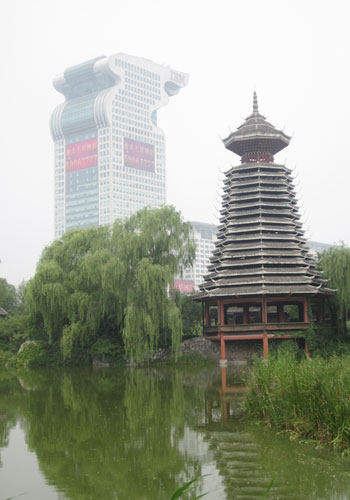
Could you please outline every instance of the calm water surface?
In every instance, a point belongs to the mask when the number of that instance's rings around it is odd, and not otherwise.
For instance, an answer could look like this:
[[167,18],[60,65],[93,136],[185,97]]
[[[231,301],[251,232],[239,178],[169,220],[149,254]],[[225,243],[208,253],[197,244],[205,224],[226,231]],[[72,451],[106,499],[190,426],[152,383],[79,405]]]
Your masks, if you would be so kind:
[[241,401],[243,394],[238,373],[232,368],[225,373],[217,366],[208,368],[113,370],[55,370],[25,371],[15,376],[0,372],[0,500],[19,495],[22,500],[168,500],[178,486],[197,476],[203,476],[192,495],[209,491],[208,500],[262,499],[270,480],[276,478],[268,499],[313,500],[350,500],[350,459],[341,457],[338,453],[294,441],[242,419]]

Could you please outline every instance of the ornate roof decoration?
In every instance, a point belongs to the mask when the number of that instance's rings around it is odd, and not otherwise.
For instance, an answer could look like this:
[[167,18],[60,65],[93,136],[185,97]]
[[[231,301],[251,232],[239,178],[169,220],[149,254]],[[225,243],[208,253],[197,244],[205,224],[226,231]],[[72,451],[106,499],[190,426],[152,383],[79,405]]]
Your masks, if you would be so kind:
[[[196,299],[203,300],[222,297],[257,296],[267,295],[274,296],[296,296],[332,294],[334,291],[327,288],[320,272],[316,270],[316,264],[307,247],[300,219],[291,172],[287,167],[259,157],[229,169],[225,175],[221,215],[216,244],[208,271]],[[225,146],[237,153],[246,155],[258,150],[259,144],[263,145],[260,150],[273,154],[289,144],[289,137],[266,122],[264,117],[259,114],[256,95],[254,92],[253,105],[253,112],[241,127],[224,141]]]
[[236,131],[232,133],[223,141],[226,148],[240,156],[243,163],[259,160],[259,155],[268,155],[268,161],[273,161],[273,156],[287,146],[290,141],[290,137],[286,135],[283,131],[277,130],[273,125],[266,121],[265,117],[259,113],[257,96],[254,90],[253,99],[253,113],[247,117],[245,121]]

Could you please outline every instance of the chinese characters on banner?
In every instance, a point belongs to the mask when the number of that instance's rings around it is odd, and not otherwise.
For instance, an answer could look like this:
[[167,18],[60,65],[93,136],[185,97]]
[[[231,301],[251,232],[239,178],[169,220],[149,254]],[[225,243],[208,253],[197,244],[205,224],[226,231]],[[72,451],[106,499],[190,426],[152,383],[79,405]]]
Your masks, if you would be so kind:
[[153,145],[126,138],[124,138],[124,166],[152,172],[156,171],[155,170],[154,146]]
[[98,138],[93,138],[71,144],[66,145],[66,171],[70,172],[84,169],[97,166],[98,164]]

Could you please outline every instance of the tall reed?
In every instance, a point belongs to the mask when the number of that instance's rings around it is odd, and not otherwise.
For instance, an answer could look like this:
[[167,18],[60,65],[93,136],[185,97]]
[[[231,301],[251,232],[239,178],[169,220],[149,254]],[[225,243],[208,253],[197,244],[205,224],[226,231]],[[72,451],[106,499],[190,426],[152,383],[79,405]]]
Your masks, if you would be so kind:
[[307,438],[328,441],[341,448],[350,448],[350,355],[334,356],[328,359],[303,359],[298,362],[293,352],[277,353],[272,354],[267,362],[258,360],[254,363],[248,385],[245,403],[249,413],[263,419],[276,428],[292,430]]

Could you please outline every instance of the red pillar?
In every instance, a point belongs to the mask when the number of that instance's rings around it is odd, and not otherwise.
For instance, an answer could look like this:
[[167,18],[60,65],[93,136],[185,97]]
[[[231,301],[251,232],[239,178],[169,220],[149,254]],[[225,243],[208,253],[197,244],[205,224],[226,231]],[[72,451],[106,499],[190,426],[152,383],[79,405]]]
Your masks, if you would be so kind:
[[226,352],[225,345],[224,334],[222,333],[220,333],[220,337],[221,351],[221,357],[220,362],[226,363]]
[[307,343],[305,340],[305,351],[306,357],[310,358],[308,357],[310,357],[310,352],[309,352]]
[[308,306],[308,302],[306,298],[304,298],[304,322],[309,322]]
[[228,418],[228,408],[227,403],[226,401],[222,401],[221,404],[221,421],[223,422],[227,422]]
[[268,358],[269,347],[268,342],[268,338],[267,333],[268,332],[264,331],[263,336],[263,355],[265,360],[269,359]]

